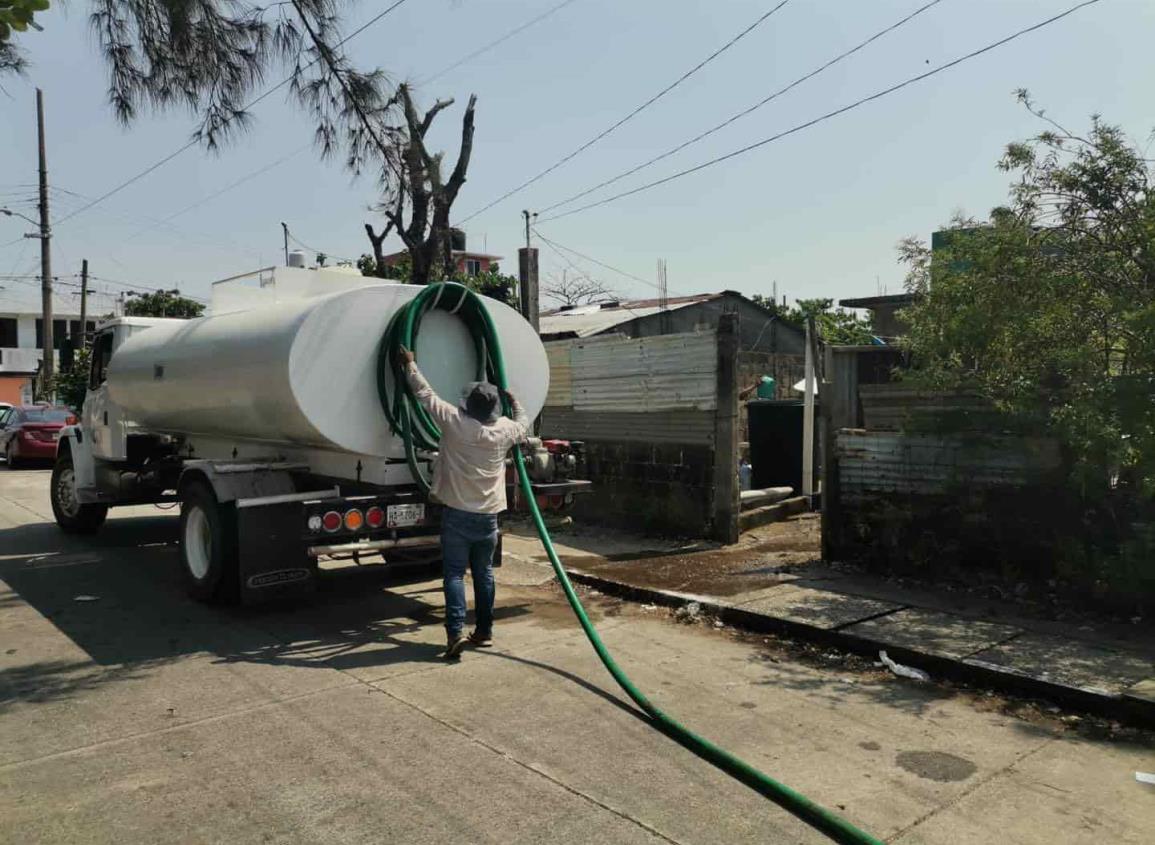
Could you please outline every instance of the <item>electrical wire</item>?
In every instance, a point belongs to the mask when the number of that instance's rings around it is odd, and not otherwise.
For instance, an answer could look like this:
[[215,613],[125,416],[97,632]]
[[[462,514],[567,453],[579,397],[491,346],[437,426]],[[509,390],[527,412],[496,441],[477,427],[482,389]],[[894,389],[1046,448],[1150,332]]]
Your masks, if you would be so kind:
[[722,122],[684,142],[634,167],[596,185],[539,210],[543,214],[570,203],[642,170],[704,139],[759,109],[858,52],[884,36],[898,29],[932,7],[937,5],[944,0],[932,0],[889,26],[881,30],[852,48],[841,53],[809,73],[797,79],[749,107],[735,114]]
[[[125,282],[89,273],[89,279],[99,281],[126,289],[153,293],[164,292],[168,292],[174,289],[159,288]],[[190,299],[205,304],[209,303],[206,299],[189,294],[181,293],[180,295],[184,298]]]
[[255,171],[250,172],[239,179],[168,216],[155,221],[152,225],[141,229],[129,236],[120,240],[122,244],[135,239],[162,226],[167,225],[173,220],[190,212],[250,181],[286,163],[308,149],[313,144],[309,142],[277,160]]
[[[227,235],[211,235],[205,232],[200,232],[178,227],[167,221],[145,215],[131,214],[121,211],[105,211],[105,215],[118,218],[136,227],[142,227],[147,230],[162,228],[183,242],[191,238],[225,252],[249,253],[259,255],[258,251],[240,243]],[[65,189],[49,186],[50,192],[62,194],[62,197],[55,197],[55,202],[59,205],[69,203],[79,203],[89,201],[92,197]],[[109,255],[110,259],[116,263],[125,266],[113,256]],[[139,235],[138,230],[131,238]]]
[[552,165],[461,220],[456,225],[462,225],[477,216],[524,189],[560,167],[620,127],[677,87],[719,56],[728,50],[789,2],[789,0],[782,0],[770,9],[726,43],[663,89],[622,118]]
[[[58,226],[99,204],[163,166],[200,142],[201,137],[197,133],[189,142],[111,189],[100,195],[77,210],[54,222],[53,226]],[[379,21],[408,0],[396,0],[391,5],[335,44],[332,49],[339,48]],[[291,74],[247,104],[241,107],[240,111],[247,111],[286,85],[297,76],[298,70]],[[322,59],[318,56],[304,66],[301,71],[307,70]]]
[[570,253],[620,275],[634,280],[659,290],[661,289],[656,283],[614,267],[559,243],[546,237],[535,228],[531,230],[545,243],[552,248],[564,250]]
[[667,183],[736,157],[816,125],[938,74],[1060,20],[1085,7],[1096,4],[1102,0],[1086,0],[1062,12],[969,53],[875,93],[776,134],[723,155],[649,183],[538,221],[539,224],[553,221],[616,201]]
[[518,34],[558,12],[576,0],[564,0],[562,2],[524,23],[484,46],[463,57],[432,75],[419,80],[416,84],[420,86],[424,86],[435,81],[450,72],[490,51]]

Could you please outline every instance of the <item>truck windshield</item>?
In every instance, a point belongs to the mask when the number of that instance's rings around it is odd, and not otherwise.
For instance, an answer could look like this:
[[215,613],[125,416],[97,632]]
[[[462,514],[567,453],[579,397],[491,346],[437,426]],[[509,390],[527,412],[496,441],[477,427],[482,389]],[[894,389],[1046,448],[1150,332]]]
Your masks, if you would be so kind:
[[34,408],[23,411],[26,422],[57,422],[66,423],[73,419],[74,415],[72,411],[66,408]]

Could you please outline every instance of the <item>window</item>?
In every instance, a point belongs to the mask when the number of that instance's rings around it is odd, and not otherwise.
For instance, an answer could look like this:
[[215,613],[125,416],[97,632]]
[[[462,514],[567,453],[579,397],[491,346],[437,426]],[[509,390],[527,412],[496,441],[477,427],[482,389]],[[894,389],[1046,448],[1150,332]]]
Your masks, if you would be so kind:
[[466,274],[470,276],[478,276],[481,272],[481,262],[477,259],[467,259],[465,261],[465,266]]
[[[74,347],[79,349],[81,345],[80,340],[80,320],[71,320],[68,325],[70,339],[72,339]],[[86,321],[87,333],[91,334],[95,329],[95,322],[91,321]]]
[[110,330],[97,336],[93,344],[89,386],[89,390],[96,390],[105,382],[107,375],[107,367],[112,354],[113,334]]
[[17,318],[0,318],[0,348],[18,348],[18,341]]
[[[53,348],[59,350],[64,339],[67,333],[68,325],[68,320],[53,320]],[[36,348],[43,349],[43,321],[40,317],[35,320],[36,336]]]
[[35,408],[24,411],[24,422],[31,422],[49,423],[56,422],[72,422],[75,418],[73,412],[66,408],[51,407],[47,408]]

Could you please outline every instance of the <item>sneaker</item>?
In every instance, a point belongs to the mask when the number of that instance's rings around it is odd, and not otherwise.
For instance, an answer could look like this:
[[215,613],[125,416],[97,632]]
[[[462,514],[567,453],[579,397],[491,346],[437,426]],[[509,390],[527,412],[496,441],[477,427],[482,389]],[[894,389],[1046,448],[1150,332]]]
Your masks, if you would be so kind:
[[460,659],[461,654],[469,640],[467,637],[461,634],[449,636],[447,647],[444,656],[447,660],[456,660]]
[[478,629],[474,629],[468,637],[469,642],[474,646],[483,648],[492,647],[493,643],[492,632],[482,632]]

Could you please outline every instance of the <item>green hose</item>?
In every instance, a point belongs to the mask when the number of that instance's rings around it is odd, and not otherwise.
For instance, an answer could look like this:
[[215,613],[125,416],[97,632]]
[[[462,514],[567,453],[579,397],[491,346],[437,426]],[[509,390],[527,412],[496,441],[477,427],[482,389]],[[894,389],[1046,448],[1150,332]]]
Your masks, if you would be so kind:
[[[417,457],[417,450],[434,451],[441,435],[435,423],[413,397],[404,374],[399,352],[403,348],[414,349],[422,315],[435,308],[457,313],[471,332],[477,356],[476,380],[487,380],[504,390],[508,387],[499,340],[490,316],[480,296],[456,283],[428,285],[393,317],[381,340],[378,362],[378,383],[381,405],[394,431],[403,438],[408,463],[419,486],[427,492],[428,486]],[[772,778],[722,748],[693,733],[654,705],[630,680],[611,656],[589,619],[559,559],[535,499],[520,449],[512,450],[522,489],[528,502],[537,532],[567,599],[594,650],[620,687],[649,718],[652,725],[691,751],[774,802],[838,843],[881,845],[880,841],[850,824],[846,820]],[[394,387],[391,391],[386,373],[391,373]]]

